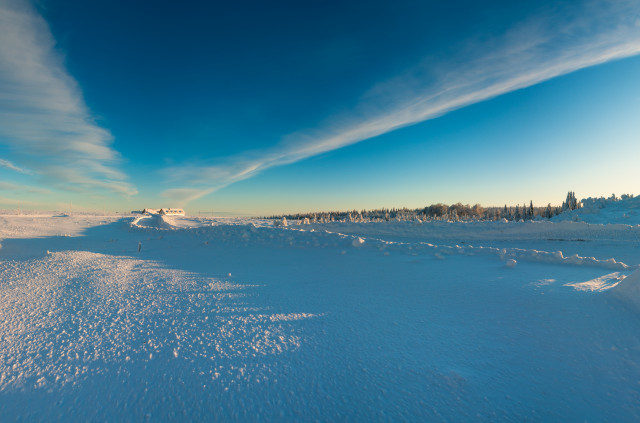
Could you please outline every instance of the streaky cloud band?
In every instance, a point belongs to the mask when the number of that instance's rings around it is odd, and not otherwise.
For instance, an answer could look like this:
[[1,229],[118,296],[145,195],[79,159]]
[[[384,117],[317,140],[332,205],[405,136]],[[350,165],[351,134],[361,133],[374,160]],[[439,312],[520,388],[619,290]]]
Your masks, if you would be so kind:
[[165,191],[164,195],[184,204],[210,194],[233,183],[252,177],[269,168],[293,163],[378,136],[401,128],[441,116],[452,111],[589,67],[640,54],[640,3],[633,1],[596,1],[583,2],[552,10],[543,16],[535,16],[512,27],[510,31],[497,38],[479,43],[471,41],[445,62],[428,60],[399,76],[376,86],[364,95],[359,106],[349,114],[338,116],[313,130],[294,133],[284,137],[276,147],[262,151],[253,151],[229,158],[222,164],[189,163],[168,169],[172,184],[182,186]]
[[31,171],[24,168],[22,168],[16,165],[10,161],[5,159],[0,159],[0,167],[3,167],[14,171],[23,174],[28,175],[33,173]]
[[77,83],[66,71],[61,54],[56,50],[55,41],[46,22],[27,2],[18,0],[5,0],[0,3],[0,26],[2,35],[0,39],[0,143],[6,146],[11,155],[12,162],[2,160],[0,166],[37,177],[46,185],[73,191],[105,190],[128,196],[137,193],[136,187],[126,181],[127,177],[117,167],[121,159],[118,153],[111,147],[112,137],[108,131],[96,124],[85,103]]

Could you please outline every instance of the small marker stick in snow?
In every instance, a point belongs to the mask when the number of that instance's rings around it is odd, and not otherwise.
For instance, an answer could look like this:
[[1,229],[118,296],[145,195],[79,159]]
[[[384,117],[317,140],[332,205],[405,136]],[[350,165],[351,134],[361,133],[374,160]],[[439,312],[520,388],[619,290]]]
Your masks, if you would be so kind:
[[139,240],[138,247],[138,254],[141,250],[142,245],[140,241]]

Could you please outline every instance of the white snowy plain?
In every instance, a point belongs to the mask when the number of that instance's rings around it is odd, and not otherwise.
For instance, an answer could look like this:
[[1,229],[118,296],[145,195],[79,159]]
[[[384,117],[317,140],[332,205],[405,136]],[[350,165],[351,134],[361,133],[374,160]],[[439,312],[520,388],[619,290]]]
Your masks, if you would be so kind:
[[184,217],[135,217],[83,215],[0,215],[0,421],[14,421],[591,421],[640,422],[640,226],[575,222],[423,222],[341,223],[276,225],[267,220]]

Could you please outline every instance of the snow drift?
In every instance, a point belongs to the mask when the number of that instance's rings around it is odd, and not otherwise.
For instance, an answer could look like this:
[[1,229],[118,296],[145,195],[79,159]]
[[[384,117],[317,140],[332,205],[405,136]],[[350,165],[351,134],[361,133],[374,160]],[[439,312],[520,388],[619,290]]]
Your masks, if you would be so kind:
[[640,313],[640,270],[636,270],[635,272],[623,279],[615,286],[610,290],[611,294],[620,300],[628,304]]

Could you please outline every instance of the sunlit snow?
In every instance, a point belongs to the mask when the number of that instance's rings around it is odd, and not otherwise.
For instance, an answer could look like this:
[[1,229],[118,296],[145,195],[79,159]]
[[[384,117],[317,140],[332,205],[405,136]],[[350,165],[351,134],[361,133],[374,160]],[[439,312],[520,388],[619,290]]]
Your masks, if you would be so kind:
[[524,222],[340,222],[324,223],[188,216],[105,216],[86,214],[5,214],[0,219],[0,410],[3,420],[162,421],[184,420],[391,421],[639,421],[640,412],[640,225],[587,223],[576,219]]

